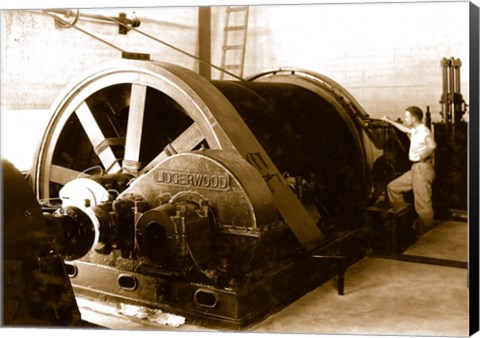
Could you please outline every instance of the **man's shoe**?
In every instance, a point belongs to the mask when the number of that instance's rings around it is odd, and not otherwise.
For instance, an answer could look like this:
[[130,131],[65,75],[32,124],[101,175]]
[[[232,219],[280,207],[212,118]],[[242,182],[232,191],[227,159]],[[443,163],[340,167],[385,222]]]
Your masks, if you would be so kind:
[[422,221],[421,223],[420,219],[416,218],[417,219],[413,219],[412,226],[413,229],[415,233],[417,238],[421,236],[423,234],[422,231]]

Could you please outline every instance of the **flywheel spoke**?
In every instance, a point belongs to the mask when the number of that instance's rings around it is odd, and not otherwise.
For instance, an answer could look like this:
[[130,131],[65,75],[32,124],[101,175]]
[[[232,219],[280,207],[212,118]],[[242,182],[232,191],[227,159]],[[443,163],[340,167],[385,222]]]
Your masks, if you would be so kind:
[[136,171],[137,168],[138,170],[140,155],[142,134],[145,109],[147,87],[143,85],[133,84],[131,91],[130,103],[125,145],[125,153],[123,163],[123,167],[131,171]]
[[201,143],[205,139],[203,133],[195,122],[190,126],[172,142],[158,155],[148,164],[144,167],[141,173],[147,172],[153,168],[162,161],[168,157],[176,153],[191,151]]
[[[214,119],[209,110],[213,107],[219,110],[234,109],[227,104],[221,104],[221,109],[214,106],[210,107],[204,101],[203,96],[209,97],[213,90],[215,101],[222,98],[212,85],[202,91],[202,95],[198,97],[192,92],[192,85],[197,88],[196,79],[190,78],[191,74],[175,67],[171,69],[155,62],[132,62],[119,63],[87,74],[80,82],[73,83],[65,90],[66,96],[58,99],[52,107],[53,117],[49,124],[35,164],[35,188],[39,198],[56,198],[63,186],[80,177],[95,179],[105,174],[131,174],[136,177],[149,171],[172,154],[186,152],[196,149],[204,141],[210,149],[222,149],[222,142],[230,143],[222,133],[220,137],[216,134]],[[100,168],[102,172],[92,172],[93,168]],[[117,176],[111,175],[109,179],[115,180]]]
[[70,181],[80,177],[78,176],[87,177],[90,175],[84,173],[61,166],[57,165],[51,165],[50,170],[50,181],[56,183],[63,185],[64,185]]
[[118,172],[121,170],[120,166],[117,162],[117,160],[113,151],[108,145],[108,142],[105,142],[105,137],[100,127],[97,123],[91,111],[85,101],[76,109],[76,114],[88,137],[94,149],[105,169],[107,169],[109,173],[113,173]]

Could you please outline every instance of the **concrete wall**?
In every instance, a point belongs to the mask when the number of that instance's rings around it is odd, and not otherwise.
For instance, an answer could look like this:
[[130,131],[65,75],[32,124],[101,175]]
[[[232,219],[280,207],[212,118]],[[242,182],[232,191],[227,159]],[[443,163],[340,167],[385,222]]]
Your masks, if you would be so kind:
[[[2,11],[1,22],[2,42],[2,107],[9,109],[48,109],[55,98],[65,85],[80,74],[102,63],[121,58],[120,52],[72,28],[57,28],[53,18],[39,11]],[[173,7],[160,8],[104,10],[99,9],[81,10],[85,14],[99,14],[109,16],[117,16],[121,11],[141,18],[141,29],[156,37],[192,54],[196,54],[198,47],[198,9],[194,7],[177,8]],[[103,39],[128,51],[150,53],[152,59],[181,64],[188,68],[195,69],[196,61],[161,44],[155,43],[143,36],[133,32],[124,35],[118,34],[118,25],[81,20],[77,25],[83,29],[96,35]]]
[[[469,28],[469,2],[417,3],[282,5],[250,6],[249,26],[244,76],[281,67],[296,67],[322,73],[344,86],[372,116],[389,115],[393,117],[401,117],[406,106],[415,104],[423,108],[430,106],[433,120],[439,119],[439,101],[442,89],[440,60],[444,57],[453,57],[462,59],[462,92],[467,102],[469,98]],[[2,133],[2,154],[18,153],[18,144],[22,143],[31,148],[41,134],[29,132],[26,121],[36,121],[35,130],[41,130],[48,117],[48,108],[65,85],[80,74],[99,64],[121,58],[119,52],[71,28],[58,28],[51,17],[38,12],[11,10],[3,10],[1,14],[1,96],[2,128],[9,131]],[[198,7],[156,7],[129,9],[84,9],[81,13],[117,16],[120,11],[131,15],[133,11],[142,21],[140,29],[191,54],[198,55]],[[151,53],[152,59],[175,63],[196,71],[199,66],[197,61],[133,32],[120,36],[115,25],[81,21],[79,26],[129,51]],[[216,6],[211,8],[212,52],[212,63],[220,65],[224,20],[224,7]],[[212,71],[213,78],[218,78],[218,72]],[[36,118],[28,119],[29,114],[36,114]]]
[[[312,70],[328,76],[347,88],[371,114],[399,113],[407,104],[430,105],[433,111],[438,111],[441,91],[441,77],[440,58],[453,56],[462,60],[462,85],[464,94],[468,99],[469,39],[468,2],[439,3],[418,3],[283,5],[251,6],[245,69],[246,76],[268,69],[291,66]],[[56,95],[68,81],[82,72],[100,63],[119,58],[119,52],[73,29],[56,28],[52,18],[40,13],[21,11],[2,11],[2,106],[8,109],[47,109]],[[118,15],[120,11],[136,14],[142,21],[140,29],[196,56],[198,49],[198,7],[159,7],[147,8],[108,10],[94,9],[81,11],[88,14]],[[119,35],[115,26],[82,21],[81,27],[127,50],[151,53],[153,59],[176,63],[196,71],[198,65],[195,60],[135,33]],[[212,7],[212,63],[220,65],[224,7]]]
[[[370,3],[358,4],[250,6],[250,26],[246,56],[246,75],[258,73],[266,69],[290,66],[312,70],[328,76],[348,89],[369,114],[380,116],[386,114],[402,116],[405,107],[414,104],[424,108],[429,105],[433,114],[440,111],[439,101],[442,88],[440,60],[444,57],[453,57],[462,59],[462,91],[468,102],[469,40],[468,3],[388,3],[380,4]],[[216,44],[221,42],[220,29],[224,19],[216,20]],[[213,49],[221,50],[217,44]]]

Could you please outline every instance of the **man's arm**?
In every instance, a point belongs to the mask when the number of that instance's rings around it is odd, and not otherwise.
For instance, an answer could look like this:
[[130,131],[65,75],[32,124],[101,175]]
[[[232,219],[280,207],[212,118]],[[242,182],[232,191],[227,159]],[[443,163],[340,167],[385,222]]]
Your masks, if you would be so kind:
[[425,138],[426,147],[425,150],[421,155],[420,161],[428,157],[433,153],[436,148],[436,143],[432,135],[427,135]]
[[411,129],[400,123],[394,121],[390,118],[386,116],[383,116],[381,119],[386,122],[392,125],[401,131],[408,134],[411,134]]

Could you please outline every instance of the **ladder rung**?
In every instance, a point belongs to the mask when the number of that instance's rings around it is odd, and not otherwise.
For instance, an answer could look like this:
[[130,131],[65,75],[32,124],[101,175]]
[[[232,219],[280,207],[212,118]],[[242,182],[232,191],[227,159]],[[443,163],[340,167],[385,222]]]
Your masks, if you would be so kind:
[[244,45],[227,45],[222,47],[224,51],[229,50],[240,50],[244,48]]
[[239,25],[237,26],[227,26],[223,29],[226,31],[232,31],[245,30],[246,28],[246,26],[244,25]]
[[239,12],[246,11],[248,7],[249,6],[240,6],[236,7],[228,7],[226,10],[226,12]]
[[237,64],[233,64],[229,65],[224,65],[223,68],[226,69],[240,69],[241,67],[241,65]]

